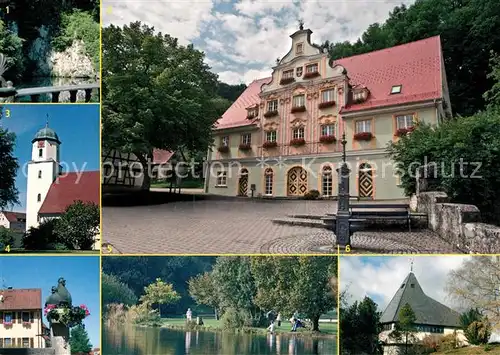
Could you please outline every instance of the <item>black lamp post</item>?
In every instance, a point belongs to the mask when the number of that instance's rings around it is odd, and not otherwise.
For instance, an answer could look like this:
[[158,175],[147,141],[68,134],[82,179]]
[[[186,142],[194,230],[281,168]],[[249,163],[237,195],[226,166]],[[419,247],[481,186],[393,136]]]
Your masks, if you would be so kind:
[[342,161],[341,166],[337,170],[339,176],[338,191],[338,207],[336,217],[336,230],[337,244],[342,247],[350,246],[350,221],[349,223],[350,216],[349,201],[350,203],[349,186],[350,170],[346,162],[346,146],[345,131],[342,136]]

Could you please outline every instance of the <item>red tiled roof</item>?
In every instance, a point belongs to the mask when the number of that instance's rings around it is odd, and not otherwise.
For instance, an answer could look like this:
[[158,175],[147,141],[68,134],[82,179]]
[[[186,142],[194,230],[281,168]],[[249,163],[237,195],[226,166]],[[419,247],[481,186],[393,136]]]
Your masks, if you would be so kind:
[[153,152],[153,163],[156,164],[164,164],[168,162],[174,154],[174,152],[172,152],[164,150],[155,149]]
[[[347,112],[392,105],[442,98],[441,48],[440,37],[435,36],[429,38],[381,50],[336,60],[333,64],[340,64],[346,69],[351,85],[361,85],[367,87],[370,92],[368,99],[360,104],[354,104],[343,108],[341,112]],[[392,86],[402,85],[401,94],[391,94]]]
[[242,126],[248,125],[255,122],[247,119],[247,108],[260,102],[259,94],[260,94],[262,85],[270,82],[272,78],[268,77],[263,79],[255,80],[251,83],[232,105],[229,107],[216,124],[216,129],[221,129]]
[[39,214],[54,214],[63,213],[68,206],[79,200],[83,202],[92,202],[99,205],[100,201],[100,171],[88,171],[86,172],[76,172],[66,173],[57,178],[52,184],[44,201],[39,211]]
[[4,299],[0,304],[0,311],[15,310],[30,310],[41,309],[41,303],[42,305],[41,296],[41,289],[13,289],[11,290],[6,290],[0,291],[0,294],[3,295]]
[[26,219],[26,215],[25,213],[15,212],[3,211],[0,213],[3,213],[6,218],[9,222],[16,222],[20,219],[24,220]]
[[[346,68],[352,87],[357,85],[367,87],[370,93],[367,101],[342,108],[341,112],[349,112],[366,109],[442,98],[441,45],[439,35],[429,38],[389,48],[345,58],[333,61],[332,65],[339,64]],[[224,114],[217,124],[217,129],[248,125],[253,122],[246,119],[246,108],[260,102],[259,94],[262,84],[270,82],[270,77],[252,82],[248,87]],[[401,93],[391,95],[392,86],[402,85]]]

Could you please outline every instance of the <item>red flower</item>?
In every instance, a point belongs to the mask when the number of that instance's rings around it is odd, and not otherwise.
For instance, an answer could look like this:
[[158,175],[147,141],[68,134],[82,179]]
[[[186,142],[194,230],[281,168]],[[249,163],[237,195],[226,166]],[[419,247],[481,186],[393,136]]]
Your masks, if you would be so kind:
[[331,135],[327,135],[325,136],[321,136],[320,138],[320,142],[323,143],[333,143],[337,140],[335,136]]
[[326,101],[328,102],[323,102],[318,104],[318,108],[321,109],[333,106],[335,105],[335,101]]
[[296,107],[292,107],[291,112],[292,113],[298,112],[302,112],[306,111],[306,107],[304,106],[294,106]]
[[291,145],[298,146],[304,145],[306,143],[304,138],[295,138],[294,140],[293,138],[290,142]]
[[355,134],[354,137],[355,140],[363,140],[368,141],[372,139],[373,137],[372,133],[370,132],[360,132]]
[[272,148],[277,147],[277,142],[273,141],[267,141],[263,143],[263,148]]

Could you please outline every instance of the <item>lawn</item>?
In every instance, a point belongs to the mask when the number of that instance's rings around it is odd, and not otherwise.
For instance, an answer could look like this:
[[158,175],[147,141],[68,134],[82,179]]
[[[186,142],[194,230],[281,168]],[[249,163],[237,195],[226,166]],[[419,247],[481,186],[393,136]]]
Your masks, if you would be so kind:
[[[319,327],[321,333],[325,335],[333,335],[337,334],[337,323],[332,323],[320,322]],[[187,321],[183,318],[163,318],[162,320],[165,326],[169,327],[178,328],[183,328]],[[204,327],[208,329],[222,329],[222,320],[216,320],[213,318],[203,318]],[[290,322],[286,321],[282,322],[280,327],[276,326],[275,330],[278,333],[287,333],[291,331],[291,326]],[[248,328],[256,331],[254,332],[266,332],[266,328],[257,328]],[[300,328],[296,333],[307,333],[310,332],[306,329]]]
[[490,346],[485,346],[469,347],[458,349],[432,353],[432,355],[442,355],[446,354],[455,355],[479,355],[483,354],[496,355],[500,355],[500,345],[488,345]]

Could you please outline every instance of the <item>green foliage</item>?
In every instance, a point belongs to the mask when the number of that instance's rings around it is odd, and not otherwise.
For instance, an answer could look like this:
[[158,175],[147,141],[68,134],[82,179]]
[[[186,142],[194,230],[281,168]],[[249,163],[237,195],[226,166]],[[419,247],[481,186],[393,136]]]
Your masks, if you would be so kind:
[[3,71],[0,67],[0,76],[2,76],[7,80],[11,80],[13,81],[20,76],[24,69],[24,63],[22,50],[23,42],[16,34],[10,31],[6,23],[0,19],[0,53],[4,54],[7,58],[7,69],[4,74]]
[[206,272],[194,277],[188,280],[189,289],[189,293],[192,298],[199,304],[207,305],[217,310],[220,308],[221,298],[219,294],[219,289],[214,279],[213,274]]
[[2,226],[0,226],[0,253],[10,244],[11,248],[14,243],[14,235],[11,230],[6,228]]
[[461,314],[460,317],[460,324],[462,328],[464,330],[468,328],[470,324],[471,324],[476,321],[480,321],[484,318],[483,317],[481,313],[477,308],[475,309],[472,308],[467,311]]
[[155,304],[159,305],[164,304],[168,304],[175,303],[181,298],[175,290],[174,290],[172,285],[165,282],[158,277],[155,282],[149,285],[144,288],[144,295],[140,297],[140,302],[141,302],[149,307]]
[[500,191],[498,187],[500,180],[500,136],[496,133],[500,131],[500,109],[492,109],[472,116],[446,122],[437,127],[432,127],[421,124],[409,135],[402,137],[398,142],[389,144],[388,152],[397,165],[402,175],[401,182],[407,195],[415,192],[415,172],[418,166],[434,163],[437,168],[437,183],[440,189],[447,193],[453,201],[460,203],[473,204],[479,207],[485,222],[497,223],[500,212]]
[[[3,210],[5,207],[14,205],[19,203],[18,196],[18,191],[15,185],[15,180],[18,167],[19,167],[17,158],[14,157],[15,135],[4,128],[0,125],[0,210]],[[2,113],[0,110],[0,123],[2,118]]]
[[415,324],[416,320],[416,317],[414,312],[410,305],[407,302],[400,310],[398,316],[398,322],[396,322],[394,330],[389,334],[389,337],[396,340],[404,343],[405,347],[405,353],[408,353],[409,348],[413,342],[414,344],[416,340],[415,334],[417,331]]
[[142,303],[138,305],[134,305],[130,307],[126,314],[126,321],[130,323],[151,326],[159,326],[161,323],[161,317],[158,309],[153,310],[147,303]]
[[125,284],[119,280],[116,276],[102,273],[102,299],[103,305],[114,304],[112,303],[123,304],[129,306],[137,303],[137,298],[133,291]]
[[309,200],[315,200],[319,198],[320,196],[320,192],[317,190],[310,190],[304,195],[304,199]]
[[54,230],[56,225],[57,221],[56,219],[49,219],[51,220],[46,220],[40,223],[38,227],[31,227],[23,237],[22,242],[24,249],[29,250],[38,251],[49,250],[53,250],[60,245],[58,237]]
[[326,42],[331,58],[337,59],[427,38],[436,35],[440,35],[443,49],[443,58],[448,81],[452,107],[454,111],[462,115],[470,115],[483,108],[485,103],[481,95],[493,85],[491,79],[487,78],[488,56],[484,54],[494,50],[498,50],[500,42],[500,33],[495,29],[500,27],[500,16],[495,15],[500,13],[500,3],[496,0],[484,0],[480,1],[468,0],[459,1],[453,0],[417,0],[414,4],[408,7],[404,5],[395,7],[384,24],[371,24],[358,41],[354,43],[344,42],[332,44]]
[[230,102],[234,102],[243,92],[247,87],[245,84],[233,85],[227,84],[222,82],[218,82],[217,93],[219,96],[229,101]]
[[500,56],[493,51],[491,52],[490,63],[491,71],[488,75],[488,78],[494,82],[493,86],[487,91],[485,92],[484,97],[488,104],[488,108],[500,107]]
[[230,307],[225,310],[223,315],[221,319],[222,320],[223,328],[228,330],[232,330],[241,328],[248,324],[248,320],[252,318],[252,317],[247,311],[241,310],[236,309],[232,307]]
[[340,325],[341,333],[340,342],[342,354],[360,354],[364,353],[371,354],[381,354],[383,353],[379,347],[378,336],[382,330],[380,324],[381,312],[378,311],[376,303],[370,297],[365,297],[360,303],[356,302],[340,312]]
[[491,335],[491,326],[487,318],[482,319],[484,320],[478,321],[474,321],[464,330],[464,334],[470,344],[475,345],[487,344],[489,339]]
[[92,350],[92,345],[89,339],[88,334],[83,325],[79,325],[72,329],[71,328],[70,339],[70,345],[72,353],[82,353],[87,354]]
[[[192,45],[184,46],[179,45],[177,39],[155,32],[154,28],[136,22],[122,28],[111,25],[103,29],[103,113],[102,117],[103,145],[106,149],[117,149],[125,153],[132,152],[137,156],[146,172],[147,160],[154,148],[176,151],[180,149],[194,152],[208,149],[212,142],[211,138],[213,125],[223,112],[225,106],[217,102],[217,76],[209,71],[209,67],[204,62],[204,53],[194,49]],[[149,189],[150,174],[146,173],[142,189]]]
[[81,201],[75,201],[73,204],[67,207],[65,212],[56,222],[54,231],[58,236],[59,241],[71,249],[91,250],[95,241],[95,236],[99,233],[100,219],[100,207],[93,203],[84,203]]
[[89,13],[76,9],[73,11],[62,15],[59,35],[53,38],[52,44],[57,51],[63,51],[72,45],[74,41],[79,40],[84,42],[86,53],[92,60],[96,71],[99,71],[100,61],[100,29],[99,22],[96,22],[90,13]]

